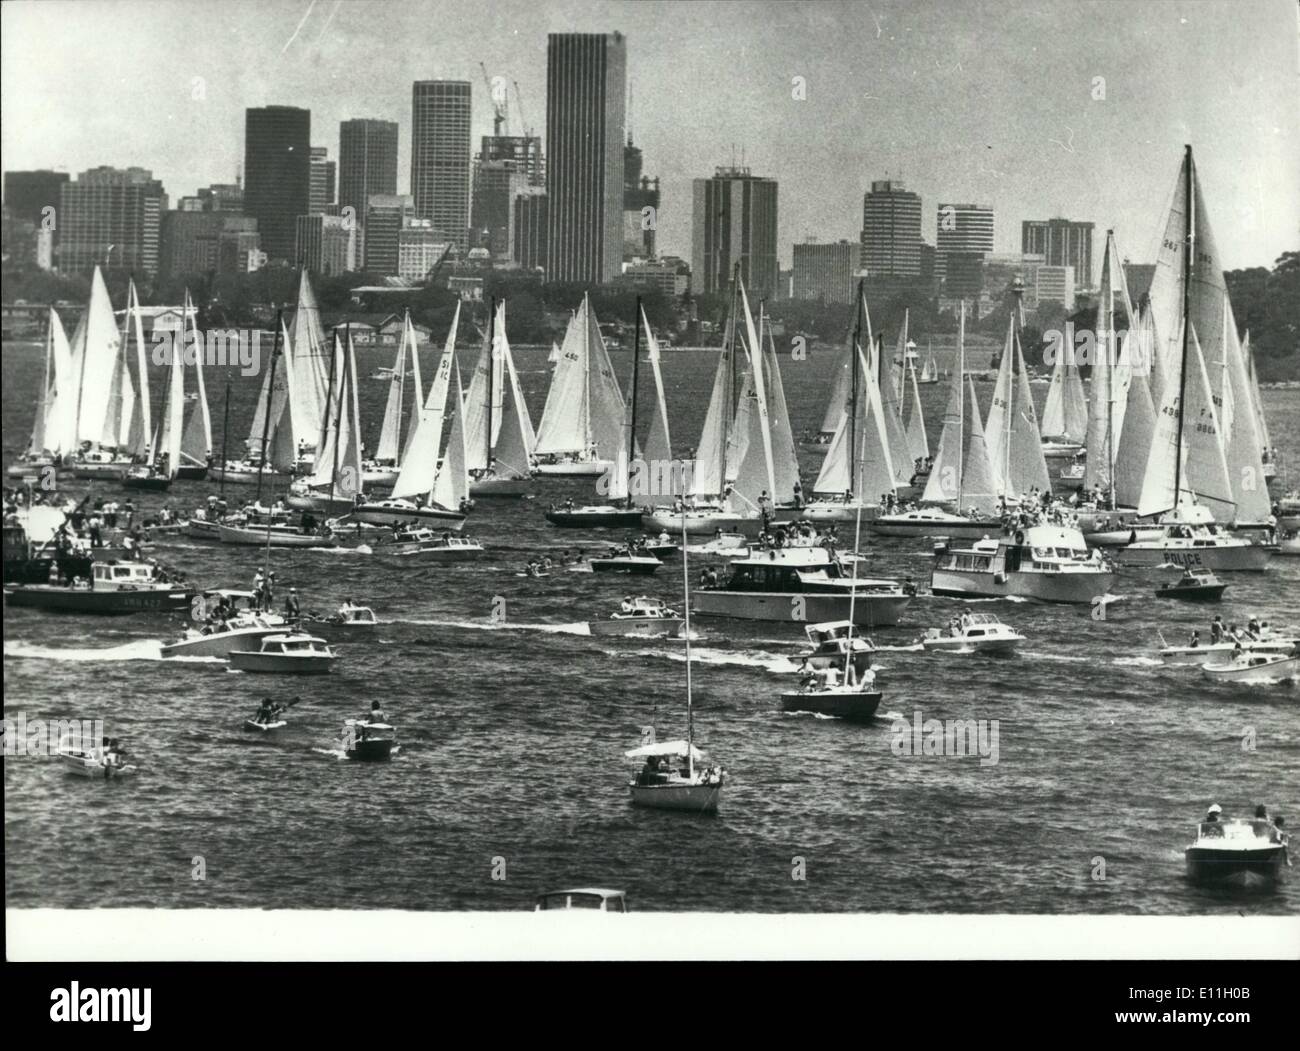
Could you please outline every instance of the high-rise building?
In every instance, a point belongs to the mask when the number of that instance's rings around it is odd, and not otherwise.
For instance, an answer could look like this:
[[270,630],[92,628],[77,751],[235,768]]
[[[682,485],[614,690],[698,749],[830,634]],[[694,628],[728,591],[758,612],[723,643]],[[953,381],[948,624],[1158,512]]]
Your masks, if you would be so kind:
[[[164,214],[162,226],[162,246],[160,272],[163,276],[176,277],[205,275],[220,269],[220,249],[222,237],[226,234],[251,234],[257,237],[256,220],[236,213],[206,211],[180,207]],[[182,198],[182,201],[199,199]]]
[[626,41],[621,33],[595,34],[549,34],[547,60],[547,159],[546,172],[548,226],[546,275],[549,281],[595,284],[611,281],[620,273],[623,255],[624,133],[626,87]]
[[300,266],[322,276],[336,276],[353,269],[353,239],[354,229],[343,216],[321,214],[298,216],[296,222],[296,237],[295,258]]
[[514,203],[514,243],[512,258],[520,268],[531,271],[545,268],[547,259],[548,213],[548,197],[541,187],[530,187],[529,191],[516,196]]
[[244,191],[238,180],[233,184],[213,184],[208,187],[199,189],[197,195],[202,204],[202,210],[210,212],[226,212],[243,213]]
[[517,169],[524,173],[530,186],[545,186],[546,176],[545,160],[540,138],[532,135],[515,136],[495,135],[482,137],[479,160],[483,162],[509,161],[514,163]]
[[385,275],[397,275],[399,264],[399,242],[402,229],[414,215],[414,198],[409,195],[377,194],[370,196],[365,216],[364,269],[370,272]]
[[325,214],[328,206],[335,203],[336,164],[328,159],[328,151],[326,147],[311,147],[311,180],[308,213],[312,215]]
[[493,256],[508,257],[512,254],[514,239],[514,202],[516,197],[527,190],[529,186],[526,175],[517,169],[514,161],[487,161],[479,160],[475,174],[471,220],[474,235],[473,247],[487,247]]
[[1075,222],[1061,217],[1042,221],[1027,220],[1022,222],[1022,252],[1044,255],[1049,266],[1072,266],[1077,287],[1092,288],[1092,249],[1094,224],[1090,222]]
[[1046,265],[1039,265],[1036,271],[1036,295],[1039,306],[1048,301],[1054,301],[1062,305],[1068,310],[1073,310],[1075,291],[1074,272],[1072,266]]
[[777,224],[778,185],[776,180],[752,175],[748,168],[719,167],[712,178],[693,180],[692,281],[694,293],[707,295],[727,292],[732,278],[734,264],[739,263],[741,277],[751,296],[774,296],[778,285]]
[[167,197],[160,182],[147,170],[139,168],[119,169],[104,166],[81,173],[77,179],[62,184],[59,211],[58,266],[66,273],[88,272],[97,264],[107,270],[120,270],[153,278],[159,272],[162,218],[167,209]]
[[[39,226],[53,213],[46,213],[45,208],[58,210],[62,186],[71,179],[68,173],[49,170],[13,171],[4,173],[4,204],[12,218],[31,222]],[[57,229],[57,217],[53,228]]]
[[[218,256],[217,269],[220,274],[237,274],[253,272],[261,268],[266,263],[266,253],[260,249],[260,237],[256,230],[240,229],[223,229],[218,239]],[[247,219],[255,224],[255,220]]]
[[245,174],[244,211],[257,220],[263,248],[271,259],[295,261],[296,217],[309,214],[311,182],[310,110],[287,106],[248,108],[246,115],[244,166]]
[[623,241],[623,257],[625,261],[635,258],[654,258],[661,197],[658,177],[651,179],[643,174],[643,155],[641,149],[633,145],[630,134],[624,150]]
[[943,282],[945,294],[956,297],[978,296],[983,288],[982,257],[993,251],[994,231],[994,215],[992,207],[975,204],[940,204],[937,209],[936,228],[936,276]]
[[415,217],[407,220],[399,234],[398,276],[415,281],[424,281],[439,263],[456,250],[456,242],[450,238],[431,220]]
[[864,195],[859,267],[870,277],[919,277],[921,273],[921,237],[922,203],[919,195],[906,189],[904,183],[894,180],[872,181],[870,191]]
[[411,188],[417,216],[431,221],[434,229],[462,246],[466,244],[469,227],[471,136],[471,84],[466,81],[433,80],[415,82],[413,86],[413,104],[411,170]]
[[341,121],[340,128],[338,170],[338,202],[341,207],[354,209],[352,213],[358,223],[364,224],[370,197],[377,195],[396,195],[397,184],[398,146],[399,127],[396,122],[360,118]]
[[849,241],[843,240],[836,243],[798,243],[793,246],[793,299],[840,304],[852,303],[854,299],[854,274],[857,251]]

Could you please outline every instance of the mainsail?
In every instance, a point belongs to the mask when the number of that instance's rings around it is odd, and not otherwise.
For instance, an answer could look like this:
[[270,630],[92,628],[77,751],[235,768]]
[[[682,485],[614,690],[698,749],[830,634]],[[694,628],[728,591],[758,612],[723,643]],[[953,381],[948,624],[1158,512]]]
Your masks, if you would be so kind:
[[139,299],[133,280],[128,284],[128,296],[126,333],[134,336],[136,350],[138,383],[136,411],[132,413],[127,435],[127,447],[133,456],[146,462],[152,460],[150,444],[153,426],[148,364]]
[[[406,451],[391,495],[396,498],[413,498],[432,493],[436,479],[449,391],[455,359],[455,345],[458,328],[460,305],[458,301],[439,363],[427,398],[420,410],[420,417],[414,440]],[[458,415],[462,415],[458,379],[458,400],[453,411]],[[447,508],[456,509],[458,503]]]
[[211,457],[212,449],[212,430],[203,369],[203,340],[197,329],[197,317],[188,291],[186,291],[184,311],[182,321],[182,345],[186,346],[185,357],[193,355],[196,393],[196,398],[183,437],[181,449],[181,457],[192,465],[205,466]]
[[120,338],[108,293],[100,269],[96,266],[93,273],[89,302],[72,341],[71,350],[72,364],[77,386],[76,423],[76,443],[99,443],[102,439],[116,372],[119,362]]
[[1071,339],[1064,339],[1058,346],[1042,420],[1042,430],[1045,436],[1078,442],[1084,439],[1087,429],[1087,404],[1079,371],[1075,348]]
[[[411,329],[409,310],[405,316],[402,335],[393,365],[379,439],[374,456],[377,461],[400,465],[402,446],[402,424],[405,407],[406,379],[408,370],[407,353],[414,355],[414,345],[408,334]],[[417,385],[415,396],[416,412],[412,413],[411,428],[416,426],[421,395]]]
[[466,454],[465,413],[459,409],[464,404],[460,373],[453,356],[453,367],[455,374],[455,405],[459,407],[453,416],[448,443],[432,490],[430,504],[448,510],[458,510],[468,496],[469,484]]
[[910,414],[907,421],[907,447],[913,461],[923,461],[929,458],[930,453],[914,360],[908,361],[907,373],[910,378],[911,401]]
[[1111,505],[1115,506],[1113,481],[1118,448],[1122,437],[1123,415],[1129,372],[1121,354],[1119,330],[1116,321],[1116,298],[1119,297],[1127,323],[1133,325],[1133,314],[1112,230],[1108,234],[1104,251],[1094,332],[1094,356],[1085,445],[1086,453],[1084,488],[1088,491],[1098,489],[1108,493]]
[[941,504],[957,500],[961,493],[961,475],[964,456],[963,435],[964,393],[963,389],[964,363],[965,305],[963,301],[959,311],[959,332],[955,364],[950,376],[949,393],[944,415],[939,445],[922,498],[922,503]]
[[681,480],[677,471],[671,469],[672,459],[672,450],[661,365],[661,352],[643,309],[640,320],[647,343],[647,360],[650,364],[654,380],[656,400],[645,448],[644,456],[650,478],[656,486],[666,491],[640,493],[648,498],[679,495],[681,487]]
[[998,507],[996,487],[972,378],[967,377],[969,407],[963,414],[963,442],[965,453],[962,469],[958,502],[958,511],[974,511],[986,515],[994,514]]
[[1007,497],[1026,497],[1035,487],[1041,492],[1050,492],[1050,483],[1028,377],[1021,350],[1015,315],[1009,317],[1007,337],[984,433],[988,457],[992,469],[996,492]]

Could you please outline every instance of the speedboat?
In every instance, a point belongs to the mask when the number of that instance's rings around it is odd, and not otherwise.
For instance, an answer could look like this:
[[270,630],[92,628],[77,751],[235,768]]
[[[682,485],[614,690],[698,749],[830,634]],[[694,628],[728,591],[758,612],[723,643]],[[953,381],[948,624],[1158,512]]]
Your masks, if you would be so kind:
[[632,804],[652,808],[688,811],[699,813],[715,813],[718,807],[726,772],[719,766],[703,766],[705,755],[700,749],[684,740],[650,743],[624,753],[627,758],[644,758],[646,763],[633,781],[629,782]]
[[629,528],[640,527],[642,520],[642,508],[609,504],[577,506],[570,502],[563,505],[552,505],[545,514],[547,521],[560,528]]
[[992,539],[987,536],[966,547],[937,543],[931,575],[931,593],[964,598],[1014,596],[1051,602],[1089,603],[1107,594],[1116,574],[1098,551],[1090,552],[1079,529],[1057,525],[1036,525]]
[[851,722],[865,722],[872,719],[881,702],[882,693],[874,689],[875,673],[868,668],[860,676],[850,669],[849,681],[842,681],[839,670],[834,667],[825,667],[807,677],[797,690],[781,693],[781,702],[783,711],[809,713],[838,718]]
[[70,775],[106,780],[130,776],[138,771],[134,764],[123,762],[119,753],[96,747],[83,748],[76,735],[64,735],[60,740],[56,755],[62,768]]
[[397,741],[394,727],[388,723],[371,721],[367,719],[346,719],[344,723],[340,746],[347,758],[362,761],[381,761],[389,759]]
[[30,607],[60,612],[122,615],[145,612],[164,612],[188,609],[194,596],[193,588],[162,578],[155,564],[122,560],[92,563],[90,580],[80,576],[70,584],[8,584],[3,588],[7,604],[16,607]]
[[995,518],[973,518],[930,507],[876,516],[870,523],[871,530],[878,535],[901,537],[932,536],[944,536],[962,539],[978,539],[1000,531],[1002,527],[1000,520]]
[[593,572],[619,572],[637,575],[650,575],[656,572],[662,564],[658,558],[624,553],[611,553],[610,555],[594,557],[589,561]]
[[1227,532],[1215,523],[1208,510],[1200,505],[1184,505],[1177,512],[1166,516],[1161,522],[1161,534],[1154,537],[1142,537],[1119,550],[1118,557],[1124,564],[1145,565],[1173,564],[1188,569],[1231,571],[1261,571],[1266,569],[1271,552],[1270,547]]
[[1010,652],[1026,638],[991,614],[979,613],[968,613],[962,615],[958,623],[946,631],[936,628],[930,628],[920,642],[925,651],[970,652],[986,652],[1003,653]]
[[327,616],[306,618],[305,623],[310,624],[312,629],[333,636],[350,636],[358,632],[366,634],[374,630],[379,622],[372,608],[365,606],[353,605],[345,603],[334,613]]
[[285,633],[263,637],[258,651],[232,651],[228,654],[231,665],[237,670],[245,672],[304,674],[328,674],[337,657],[322,638],[298,633]]
[[863,636],[852,622],[844,620],[807,625],[804,630],[812,649],[799,655],[800,662],[806,662],[813,669],[833,668],[844,669],[851,651],[853,670],[860,675],[870,666],[871,654],[876,649],[871,639]]
[[423,561],[436,562],[451,562],[475,560],[485,553],[481,543],[471,538],[454,536],[447,532],[442,533],[426,528],[401,530],[393,534],[391,541],[375,545],[375,554],[404,558],[418,558]]
[[1224,662],[1207,662],[1202,665],[1202,673],[1211,680],[1253,683],[1274,683],[1300,677],[1300,656],[1243,652]]
[[1216,602],[1221,599],[1227,585],[1219,580],[1212,572],[1186,570],[1176,582],[1161,584],[1154,593],[1156,598],[1201,602]]
[[586,912],[595,911],[605,913],[626,914],[628,910],[626,900],[626,891],[602,888],[576,888],[552,891],[537,895],[534,912],[578,910]]
[[592,635],[633,635],[647,637],[670,635],[680,630],[684,622],[679,612],[669,608],[662,600],[645,596],[624,599],[620,610],[607,619],[588,622],[589,630]]
[[1230,819],[1221,821],[1208,821],[1199,823],[1195,842],[1185,849],[1186,873],[1191,880],[1209,883],[1232,882],[1273,882],[1278,878],[1284,865],[1289,865],[1287,835],[1266,819]]
[[178,639],[161,647],[163,658],[186,657],[211,657],[226,658],[232,650],[258,651],[262,639],[273,634],[283,634],[290,626],[284,617],[272,612],[253,608],[256,597],[254,592],[225,589],[214,589],[203,593],[204,606],[209,610],[223,606],[230,611],[224,618],[199,629],[190,628]]
[[1165,663],[1177,665],[1201,665],[1209,663],[1223,663],[1231,659],[1238,645],[1244,653],[1274,656],[1288,656],[1294,653],[1300,644],[1300,637],[1281,634],[1264,627],[1253,638],[1248,636],[1239,640],[1229,637],[1222,642],[1177,646],[1168,646],[1161,638],[1162,646],[1158,653]]

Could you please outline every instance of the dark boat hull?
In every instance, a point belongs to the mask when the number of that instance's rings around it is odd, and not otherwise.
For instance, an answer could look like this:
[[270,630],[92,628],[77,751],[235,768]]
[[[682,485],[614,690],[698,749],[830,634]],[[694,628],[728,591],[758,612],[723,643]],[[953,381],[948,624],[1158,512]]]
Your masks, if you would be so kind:
[[656,572],[661,564],[657,558],[650,562],[639,562],[626,559],[591,559],[592,572],[602,573],[625,573],[635,575],[650,575]]
[[1231,850],[1190,847],[1184,852],[1188,877],[1196,881],[1207,883],[1271,882],[1277,879],[1286,861],[1287,848],[1283,843],[1263,848]]
[[172,480],[167,477],[149,477],[145,478],[126,476],[122,481],[123,488],[135,490],[160,492],[168,490]]
[[37,585],[21,586],[4,588],[7,605],[12,606],[42,609],[53,612],[79,613],[103,615],[125,615],[149,612],[166,612],[188,610],[195,594],[191,589],[181,588],[146,591],[98,591]]
[[825,716],[838,718],[851,722],[867,722],[873,718],[882,700],[882,693],[878,691],[827,694],[791,692],[781,694],[783,711],[813,713]]
[[206,480],[209,469],[207,465],[198,466],[189,465],[181,466],[177,471],[177,478],[185,480]]
[[553,510],[547,511],[545,516],[548,522],[560,528],[631,528],[640,527],[642,520],[642,512],[638,509],[629,510],[600,512],[592,512]]
[[1157,598],[1197,602],[1216,602],[1220,601],[1227,586],[1226,582],[1225,584],[1188,587],[1172,587],[1160,588],[1154,593]]
[[396,742],[390,739],[359,741],[345,751],[347,758],[358,761],[385,761],[391,758],[391,752]]

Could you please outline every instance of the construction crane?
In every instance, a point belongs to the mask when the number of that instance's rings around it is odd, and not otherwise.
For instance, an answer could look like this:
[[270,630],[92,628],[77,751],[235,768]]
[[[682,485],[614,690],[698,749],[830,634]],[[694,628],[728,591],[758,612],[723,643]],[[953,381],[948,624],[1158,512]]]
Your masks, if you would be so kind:
[[426,275],[425,282],[426,287],[431,287],[438,276],[442,268],[453,248],[455,242],[449,242],[437,261],[430,269]]
[[499,99],[483,62],[479,62],[485,84],[494,109],[494,137],[499,137],[508,120],[507,104],[508,96],[505,90],[501,91]]
[[531,129],[524,114],[522,98],[517,80],[514,80],[513,83],[520,120],[524,135],[531,135]]

